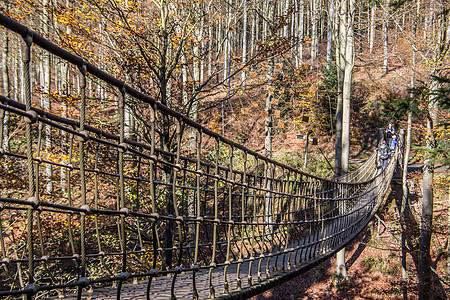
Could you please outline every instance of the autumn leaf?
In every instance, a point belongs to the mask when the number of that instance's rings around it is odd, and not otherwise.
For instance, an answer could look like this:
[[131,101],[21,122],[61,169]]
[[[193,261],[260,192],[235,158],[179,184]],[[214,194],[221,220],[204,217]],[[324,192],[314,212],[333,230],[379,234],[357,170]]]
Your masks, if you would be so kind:
[[275,110],[274,115],[276,118],[280,118],[281,114],[281,111],[279,110]]

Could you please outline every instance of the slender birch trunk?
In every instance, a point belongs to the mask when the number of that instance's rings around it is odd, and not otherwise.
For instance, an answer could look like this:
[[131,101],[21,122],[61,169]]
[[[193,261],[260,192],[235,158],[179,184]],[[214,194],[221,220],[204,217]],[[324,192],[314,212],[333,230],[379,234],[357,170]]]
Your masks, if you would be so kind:
[[[43,59],[41,71],[42,73],[42,79],[41,83],[42,87],[41,104],[45,111],[50,111],[51,107],[50,97],[51,71],[51,54],[45,50],[43,53]],[[49,0],[44,0],[42,4],[43,6],[43,15],[42,24],[44,36],[49,39],[49,27],[51,22],[49,12]],[[46,164],[45,168],[46,184],[46,191],[50,194],[53,190],[51,177],[52,175],[52,168],[51,164]],[[50,153],[51,149],[51,126],[47,124],[44,127],[45,136],[44,139],[44,143],[47,153]]]
[[354,64],[354,51],[355,47],[354,42],[354,15],[355,11],[354,2],[356,0],[349,0],[349,5],[347,17],[347,37],[345,51],[345,66],[344,70],[343,93],[343,99],[342,144],[342,169],[343,173],[348,173],[350,138],[350,106],[352,82],[352,76]]
[[[267,89],[266,105],[265,110],[266,114],[265,121],[265,156],[272,159],[272,148],[273,122],[272,109],[273,85],[274,69],[275,59],[272,55],[268,61],[267,80],[268,84],[267,85],[268,91]],[[272,194],[267,191],[265,201],[265,210],[266,222],[271,222],[272,220],[271,212],[272,198]],[[268,20],[275,21],[276,3],[274,0],[268,0]],[[267,188],[270,190],[270,185],[271,183],[270,176],[268,176]],[[272,232],[272,226],[266,226],[266,232]],[[270,25],[267,27],[271,30],[267,34],[274,34],[273,30]],[[271,168],[269,165],[267,171],[269,175],[271,175]]]
[[[254,12],[251,18],[252,22],[251,28],[250,43],[250,57],[254,57],[255,47],[256,40],[258,39],[258,33],[259,33],[258,29],[257,18],[259,17]],[[250,64],[249,68],[250,72],[252,70],[252,66]]]
[[317,58],[318,44],[318,29],[317,27],[318,23],[317,16],[318,18],[317,11],[317,1],[313,0],[311,4],[311,34],[312,38],[311,45],[311,68],[312,70],[315,66]]
[[373,4],[373,5],[370,10],[371,11],[370,22],[370,27],[369,46],[369,51],[371,55],[373,53],[375,34],[375,27],[376,9],[376,4]]
[[328,26],[327,37],[327,51],[326,55],[327,55],[326,59],[327,63],[326,68],[330,70],[332,58],[333,32],[334,14],[335,0],[331,0],[329,6]]
[[226,84],[227,90],[226,98],[222,101],[221,105],[222,121],[222,135],[225,135],[225,103],[227,103],[230,96],[231,88],[231,80],[230,76],[231,72],[231,50],[232,52],[231,45],[231,11],[228,7],[227,16],[227,25],[225,29],[226,30],[225,35],[225,42],[224,61],[224,65],[223,82]]
[[[208,31],[208,38],[209,36],[208,43],[208,73],[207,73],[209,78],[212,74],[212,70],[213,48],[213,43],[214,29],[213,24],[210,24],[214,21],[210,19],[209,18]],[[210,8],[208,5],[208,17],[210,14]]]
[[242,0],[243,4],[243,8],[244,12],[243,17],[243,27],[242,32],[243,30],[242,49],[242,63],[244,67],[242,71],[242,79],[241,77],[242,84],[242,88],[245,89],[246,81],[246,71],[245,66],[247,63],[247,47],[248,43],[247,24],[248,19],[247,2],[249,0]]
[[[2,58],[2,67],[3,93],[5,97],[11,98],[10,78],[9,73],[9,66],[10,68],[9,59],[9,34],[7,30],[5,30],[4,33],[3,47]],[[8,143],[9,135],[9,112],[1,109],[2,119],[2,138],[0,141],[0,147],[4,150],[9,151],[9,141]],[[7,10],[9,6],[7,2]]]
[[298,33],[297,38],[298,36],[298,47],[297,54],[296,58],[298,67],[301,67],[303,63],[303,50],[304,30],[304,9],[305,7],[304,0],[297,0],[299,3],[299,18],[298,29]]
[[383,39],[384,51],[383,70],[386,74],[388,71],[388,13],[387,11],[389,3],[389,0],[385,0],[384,4],[385,6],[385,10],[383,22]]

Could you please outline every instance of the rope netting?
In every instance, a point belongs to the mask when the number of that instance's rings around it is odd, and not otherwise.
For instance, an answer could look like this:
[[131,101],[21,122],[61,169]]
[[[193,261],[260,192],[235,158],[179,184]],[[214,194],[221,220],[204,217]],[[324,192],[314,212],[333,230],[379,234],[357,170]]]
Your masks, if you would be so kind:
[[[81,299],[86,289],[112,285],[120,299],[122,287],[127,282],[145,282],[147,299],[152,296],[152,288],[157,278],[170,277],[166,288],[173,299],[177,294],[177,279],[187,273],[192,297],[201,297],[198,274],[203,274],[208,280],[200,282],[208,289],[207,297],[250,295],[262,291],[273,278],[286,278],[331,256],[353,239],[367,224],[381,203],[390,183],[397,161],[398,152],[394,153],[386,169],[377,168],[376,155],[372,155],[359,169],[335,180],[318,178],[274,161],[229,140],[159,103],[152,98],[50,42],[4,15],[0,15],[0,24],[23,38],[22,87],[21,100],[0,96],[2,114],[0,141],[4,140],[4,117],[8,114],[10,128],[15,128],[7,144],[1,148],[1,187],[0,203],[1,275],[0,296],[42,298],[73,292]],[[41,53],[50,53],[58,65],[70,75],[65,83],[52,82],[52,92],[45,96],[33,83]],[[139,121],[140,131],[130,133],[130,115]],[[218,283],[212,279],[218,271],[221,275]]]

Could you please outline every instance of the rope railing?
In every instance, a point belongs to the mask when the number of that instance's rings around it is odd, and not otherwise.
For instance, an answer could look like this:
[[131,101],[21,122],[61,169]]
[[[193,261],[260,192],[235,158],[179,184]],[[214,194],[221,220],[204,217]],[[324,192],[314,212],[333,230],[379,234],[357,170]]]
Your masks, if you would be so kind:
[[[21,99],[11,99],[0,95],[0,141],[4,140],[5,126],[14,126],[14,132],[0,150],[1,160],[0,228],[2,281],[0,297],[25,297],[29,299],[75,293],[79,300],[90,291],[114,285],[114,297],[120,298],[133,282],[135,291],[143,284],[142,298],[161,298],[164,291],[168,297],[217,298],[249,297],[290,278],[328,258],[347,244],[365,227],[380,204],[389,185],[396,163],[397,151],[384,171],[377,170],[373,156],[359,169],[335,180],[316,177],[277,162],[230,140],[197,123],[56,45],[8,17],[0,14],[0,24],[21,37],[23,46]],[[43,95],[35,85],[33,73],[38,53],[46,51],[75,78],[69,93],[63,91],[60,85],[53,81],[57,96]],[[139,117],[141,131],[132,136],[128,131],[127,115],[130,106]],[[7,124],[3,119],[7,113],[12,121]],[[44,96],[50,103],[42,106]]]

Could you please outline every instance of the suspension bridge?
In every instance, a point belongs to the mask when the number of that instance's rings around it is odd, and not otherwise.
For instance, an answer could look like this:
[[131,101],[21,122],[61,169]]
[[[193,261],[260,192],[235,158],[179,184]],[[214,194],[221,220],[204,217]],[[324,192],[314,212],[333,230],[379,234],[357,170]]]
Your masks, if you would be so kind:
[[[206,128],[51,42],[5,15],[0,15],[0,24],[22,40],[22,99],[11,99],[1,94],[0,141],[4,140],[6,114],[16,125],[15,142],[1,148],[2,191],[0,195],[1,269],[0,297],[39,299],[63,297],[70,299],[161,299],[248,298],[286,281],[319,264],[334,255],[362,231],[382,204],[401,154],[397,148],[385,169],[379,169],[376,152],[356,170],[339,178],[325,179],[316,177],[269,159]],[[40,104],[41,94],[32,85],[33,74],[36,70],[37,53],[49,53],[71,73],[77,87],[69,104],[60,99],[46,107]],[[147,131],[140,138],[127,136],[127,108],[131,103],[142,112]],[[91,100],[93,85],[106,91],[111,116],[106,127],[95,115],[107,106]]]

